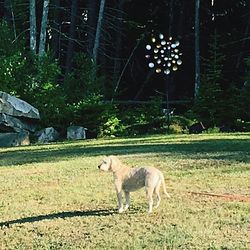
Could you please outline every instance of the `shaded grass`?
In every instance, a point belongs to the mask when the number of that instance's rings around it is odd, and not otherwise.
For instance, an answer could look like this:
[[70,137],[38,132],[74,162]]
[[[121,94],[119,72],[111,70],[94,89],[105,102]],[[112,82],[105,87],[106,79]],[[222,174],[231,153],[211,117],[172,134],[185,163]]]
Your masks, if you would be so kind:
[[[153,136],[141,138],[113,139],[83,141],[0,149],[0,249],[246,249],[250,248],[249,235],[249,202],[195,195],[188,193],[192,191],[222,194],[227,193],[241,195],[249,194],[249,158],[250,138],[249,134],[242,134],[159,136]],[[163,199],[161,206],[154,213],[149,215],[145,212],[147,208],[145,195],[143,189],[132,194],[132,207],[130,211],[121,215],[116,213],[116,197],[112,182],[111,174],[101,173],[97,170],[97,166],[103,154],[116,154],[129,165],[154,165],[163,171],[172,199]]]
[[48,162],[58,161],[58,159],[65,160],[69,158],[91,156],[96,156],[114,154],[120,155],[137,154],[148,154],[152,153],[167,154],[171,157],[178,156],[176,157],[201,158],[226,159],[238,161],[249,161],[249,134],[236,134],[236,135],[215,137],[210,135],[194,135],[190,136],[184,135],[176,138],[169,136],[160,136],[144,138],[128,139],[123,140],[119,139],[107,140],[97,140],[89,141],[86,143],[61,143],[49,145],[41,145],[9,149],[0,149],[0,166],[13,165],[22,165],[27,163]]

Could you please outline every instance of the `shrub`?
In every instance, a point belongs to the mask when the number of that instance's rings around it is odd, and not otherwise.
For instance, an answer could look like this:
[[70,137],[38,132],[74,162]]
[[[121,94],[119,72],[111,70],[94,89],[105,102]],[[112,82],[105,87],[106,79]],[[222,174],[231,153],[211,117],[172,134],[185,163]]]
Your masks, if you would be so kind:
[[121,123],[121,119],[120,121],[116,116],[111,116],[108,120],[107,122],[100,126],[100,131],[99,136],[103,137],[104,136],[116,136],[123,135],[125,130],[125,126]]
[[183,127],[178,124],[170,124],[169,128],[168,129],[168,133],[171,134],[179,134],[188,132],[183,128]]
[[126,128],[124,131],[124,135],[131,135],[156,133],[161,131],[166,121],[165,117],[162,111],[162,99],[158,97],[151,97],[150,102],[146,104],[142,104],[135,106],[137,107],[131,106],[119,106],[119,118],[122,122]]
[[[81,101],[76,104],[69,104],[67,108],[68,115],[68,119],[66,122],[67,125],[71,124],[78,125],[86,127],[89,131],[98,135],[112,135],[111,131],[114,131],[115,128],[107,128],[110,126],[114,126],[114,122],[118,123],[114,119],[116,117],[117,111],[116,107],[110,104],[103,103],[101,97],[102,96],[94,96],[89,100],[85,100]],[[113,120],[113,124],[111,121]],[[105,129],[105,134],[104,132]]]

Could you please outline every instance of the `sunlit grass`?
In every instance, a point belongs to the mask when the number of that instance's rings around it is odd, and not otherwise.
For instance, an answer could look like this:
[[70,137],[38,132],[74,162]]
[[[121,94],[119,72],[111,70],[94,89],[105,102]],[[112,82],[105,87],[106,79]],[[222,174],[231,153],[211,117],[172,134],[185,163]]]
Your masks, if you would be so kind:
[[[0,148],[0,249],[137,249],[250,249],[249,234],[250,226],[249,215],[250,167],[249,159],[250,143],[250,134],[236,134],[161,136],[162,135],[121,139],[108,139],[70,142],[12,148]],[[132,205],[131,210],[121,215],[116,213],[116,198],[111,174],[98,172],[97,166],[102,156],[111,154],[118,155],[123,161],[132,166],[141,165],[153,165],[162,170],[165,176],[171,199],[163,199],[159,208],[149,215],[146,213],[147,205],[144,189],[132,194]],[[193,194],[190,192],[208,192],[216,194],[229,194],[242,199],[229,199],[222,197]]]

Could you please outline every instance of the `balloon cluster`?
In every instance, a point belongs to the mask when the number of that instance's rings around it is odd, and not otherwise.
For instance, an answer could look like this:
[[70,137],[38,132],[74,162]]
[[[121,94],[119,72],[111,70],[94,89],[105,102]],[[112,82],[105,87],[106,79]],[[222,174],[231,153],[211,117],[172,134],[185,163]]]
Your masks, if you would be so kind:
[[181,57],[182,53],[180,53],[179,48],[180,42],[178,41],[173,41],[172,37],[165,39],[164,35],[160,33],[158,36],[151,36],[151,42],[146,45],[146,54],[145,56],[148,61],[148,67],[155,70],[156,73],[163,73],[167,75],[168,75],[172,72],[170,71],[174,71],[178,70],[178,68],[182,63]]

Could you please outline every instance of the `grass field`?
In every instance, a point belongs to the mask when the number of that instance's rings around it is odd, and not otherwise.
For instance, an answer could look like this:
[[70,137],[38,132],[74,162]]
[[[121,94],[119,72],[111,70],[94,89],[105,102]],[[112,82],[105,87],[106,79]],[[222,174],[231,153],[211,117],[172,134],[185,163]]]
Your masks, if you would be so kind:
[[[64,249],[185,249],[250,249],[250,133],[241,134],[214,134],[166,136],[151,136],[138,138],[95,140],[71,142],[0,149],[0,249]],[[161,169],[164,174],[171,199],[163,199],[160,207],[151,214],[147,214],[147,203],[144,190],[132,193],[132,208],[123,214],[116,213],[116,197],[112,180],[112,174],[99,172],[97,166],[103,155],[117,154],[121,160],[131,165],[153,165]],[[219,196],[205,195],[201,193],[217,194]]]

